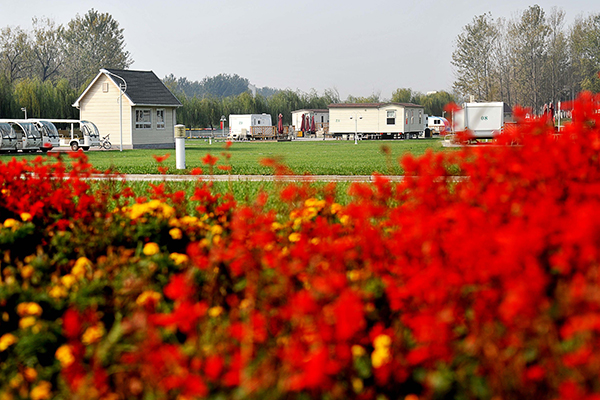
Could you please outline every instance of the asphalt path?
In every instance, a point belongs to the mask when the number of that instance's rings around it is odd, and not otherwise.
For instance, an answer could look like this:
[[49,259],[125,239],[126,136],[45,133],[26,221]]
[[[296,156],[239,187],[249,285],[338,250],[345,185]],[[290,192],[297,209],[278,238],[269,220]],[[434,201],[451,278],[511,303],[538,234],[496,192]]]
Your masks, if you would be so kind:
[[[230,181],[239,182],[275,181],[286,182],[374,182],[377,175],[225,175],[199,175],[151,174],[124,174],[112,176],[99,175],[92,175],[90,179],[104,180],[109,179],[128,181],[148,181],[152,182],[163,181],[207,181],[226,182]],[[404,176],[387,176],[381,176],[391,181],[399,182],[403,180]]]

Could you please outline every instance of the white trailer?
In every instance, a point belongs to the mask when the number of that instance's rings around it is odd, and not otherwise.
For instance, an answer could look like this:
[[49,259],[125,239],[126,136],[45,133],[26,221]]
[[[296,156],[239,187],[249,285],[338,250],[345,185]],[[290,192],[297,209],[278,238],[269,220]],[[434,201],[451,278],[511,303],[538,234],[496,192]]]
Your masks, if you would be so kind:
[[443,135],[450,131],[450,123],[446,118],[437,116],[426,116],[426,131],[428,128],[431,134]]
[[349,139],[353,139],[355,132],[359,138],[378,139],[415,139],[421,136],[425,129],[425,115],[423,106],[410,103],[341,103],[329,105],[329,132],[334,136]]
[[236,140],[243,139],[251,139],[251,127],[257,127],[272,126],[272,119],[270,114],[262,113],[264,114],[233,114],[229,115],[229,137]]
[[513,122],[512,113],[512,108],[503,102],[486,102],[484,103],[465,103],[462,109],[453,113],[455,131],[460,131],[469,130],[476,139],[483,139],[492,138],[501,133],[506,122]]

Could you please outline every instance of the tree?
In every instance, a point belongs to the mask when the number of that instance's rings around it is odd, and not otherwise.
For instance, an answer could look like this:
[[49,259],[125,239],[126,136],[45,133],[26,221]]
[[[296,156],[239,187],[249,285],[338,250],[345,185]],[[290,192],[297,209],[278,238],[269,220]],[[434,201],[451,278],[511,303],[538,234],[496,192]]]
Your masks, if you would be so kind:
[[545,88],[542,92],[554,103],[562,99],[566,89],[568,93],[569,59],[568,41],[564,31],[564,26],[565,12],[554,7],[548,17],[548,23],[549,31],[547,57],[544,74],[545,78],[544,80]]
[[538,4],[530,7],[522,13],[520,19],[512,23],[509,29],[509,35],[515,39],[511,51],[514,56],[515,80],[518,86],[517,95],[517,100],[521,105],[530,107],[536,112],[541,110],[544,101],[549,99],[542,94],[544,75],[544,68],[547,61],[547,42],[551,31],[546,21],[545,13]]
[[408,88],[400,88],[395,90],[392,94],[391,102],[400,103],[411,103],[413,100],[413,93],[412,89]]
[[43,18],[39,19],[34,17],[32,20],[33,26],[33,30],[31,42],[31,49],[33,62],[32,63],[33,70],[35,75],[39,76],[42,82],[50,78],[58,76],[59,70],[63,62],[62,43],[62,26],[56,26],[54,21],[48,18]]
[[7,27],[0,29],[0,73],[5,76],[9,83],[11,83],[25,75],[28,65],[29,52],[30,48],[28,42],[27,33],[18,26],[15,28]]
[[78,15],[68,23],[68,28],[64,31],[65,47],[65,75],[76,89],[98,73],[99,69],[104,68],[127,69],[133,61],[129,52],[125,50],[124,29],[120,28],[118,23],[109,13],[100,13],[93,8],[82,17]]
[[600,81],[598,75],[600,68],[600,13],[589,16],[585,18],[580,17],[576,19],[570,33],[571,53],[574,80],[572,86],[575,91],[584,90],[590,90],[596,92],[600,92]]
[[471,24],[465,26],[462,33],[457,37],[455,49],[452,55],[452,64],[456,69],[455,73],[457,78],[454,84],[455,89],[464,95],[473,95],[478,99],[484,101],[493,100],[496,95],[493,84],[494,78],[494,68],[492,55],[499,32],[490,15],[486,13],[474,18]]

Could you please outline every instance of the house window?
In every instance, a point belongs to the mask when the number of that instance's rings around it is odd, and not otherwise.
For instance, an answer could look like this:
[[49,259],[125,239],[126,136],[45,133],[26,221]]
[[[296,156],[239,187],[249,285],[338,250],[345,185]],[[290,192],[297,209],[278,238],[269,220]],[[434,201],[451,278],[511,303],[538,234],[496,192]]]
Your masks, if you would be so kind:
[[387,113],[387,125],[395,125],[396,113],[396,111],[392,110],[388,110]]
[[135,128],[138,129],[151,129],[151,113],[149,109],[138,109],[140,110],[136,110],[135,118]]
[[163,109],[157,109],[156,114],[156,128],[159,129],[165,129],[165,110]]
[[419,110],[419,124],[422,124],[422,112],[423,111]]
[[102,84],[102,89],[104,93],[105,91],[105,93],[109,91],[109,86],[108,82]]

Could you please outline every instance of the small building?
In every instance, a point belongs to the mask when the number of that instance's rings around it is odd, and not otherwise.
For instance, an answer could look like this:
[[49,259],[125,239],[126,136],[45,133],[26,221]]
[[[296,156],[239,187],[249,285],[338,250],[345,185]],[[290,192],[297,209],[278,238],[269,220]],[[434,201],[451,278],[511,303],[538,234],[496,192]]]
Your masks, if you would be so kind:
[[359,135],[374,139],[411,138],[416,138],[425,130],[425,121],[424,106],[410,103],[356,103],[352,104],[340,103],[329,105],[329,133],[334,136],[352,136],[356,131]]
[[[80,119],[91,121],[98,127],[101,137],[110,134],[111,143],[121,146],[121,126],[122,130],[123,148],[174,148],[174,127],[176,123],[176,108],[183,106],[179,101],[152,71],[144,71],[109,69],[102,69],[75,102],[73,106],[80,110]],[[122,104],[121,113],[118,107]],[[125,88],[122,93],[121,87]]]
[[249,139],[253,136],[254,130],[258,130],[264,133],[264,128],[274,132],[274,128],[272,122],[271,114],[262,113],[264,114],[233,114],[229,115],[229,136],[233,139]]
[[292,112],[292,124],[294,127],[295,131],[300,131],[302,123],[302,114],[311,121],[313,116],[315,121],[315,127],[316,131],[322,131],[327,132],[329,125],[329,109],[300,109]]

